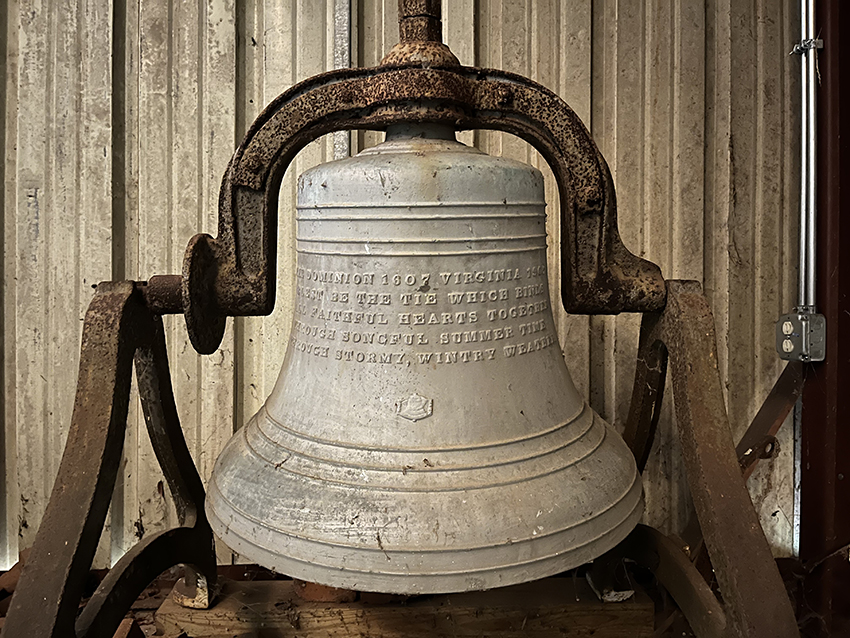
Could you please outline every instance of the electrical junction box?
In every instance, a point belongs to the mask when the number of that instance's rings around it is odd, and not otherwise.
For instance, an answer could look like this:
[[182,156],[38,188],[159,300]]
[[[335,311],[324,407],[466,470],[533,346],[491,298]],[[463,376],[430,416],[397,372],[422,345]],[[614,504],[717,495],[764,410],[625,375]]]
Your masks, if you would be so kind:
[[776,324],[776,348],[781,359],[792,361],[813,362],[823,361],[825,357],[826,333],[826,323],[825,318],[822,314],[802,312],[795,312],[780,317]]

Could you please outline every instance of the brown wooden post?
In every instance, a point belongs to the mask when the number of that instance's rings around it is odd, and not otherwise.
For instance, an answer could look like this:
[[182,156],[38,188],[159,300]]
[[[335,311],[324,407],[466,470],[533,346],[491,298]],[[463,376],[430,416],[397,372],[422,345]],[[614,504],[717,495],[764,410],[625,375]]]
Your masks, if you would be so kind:
[[803,396],[802,427],[801,533],[800,542],[801,559],[813,569],[807,583],[802,616],[805,635],[820,636],[846,635],[850,603],[847,553],[832,554],[850,542],[850,385],[850,254],[850,116],[850,5],[844,0],[817,0],[816,5],[816,28],[824,42],[824,48],[818,52],[820,83],[818,94],[818,281],[817,292],[819,312],[825,315],[827,323],[827,354],[824,363],[811,364]]

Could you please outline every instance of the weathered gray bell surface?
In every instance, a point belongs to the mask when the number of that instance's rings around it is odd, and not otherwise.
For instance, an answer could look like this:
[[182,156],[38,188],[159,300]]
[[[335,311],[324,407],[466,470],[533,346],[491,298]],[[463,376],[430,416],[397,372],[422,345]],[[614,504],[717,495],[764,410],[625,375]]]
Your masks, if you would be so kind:
[[300,177],[297,228],[297,297],[290,341],[277,385],[261,411],[231,440],[217,462],[209,488],[206,510],[214,530],[234,551],[275,571],[330,586],[389,593],[433,593],[491,588],[541,578],[585,563],[614,546],[633,529],[643,510],[642,488],[633,457],[619,435],[587,406],[570,380],[554,329],[547,279],[543,180],[538,170],[517,162],[489,156],[454,141],[454,133],[440,127],[398,127],[388,132],[388,141],[357,156],[314,168]]

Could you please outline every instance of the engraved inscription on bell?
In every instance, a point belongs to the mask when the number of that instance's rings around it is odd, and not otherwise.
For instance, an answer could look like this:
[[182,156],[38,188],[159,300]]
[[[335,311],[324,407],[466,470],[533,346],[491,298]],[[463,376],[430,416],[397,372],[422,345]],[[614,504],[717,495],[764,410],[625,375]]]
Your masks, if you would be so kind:
[[433,400],[416,393],[414,393],[397,404],[397,413],[404,418],[415,422],[426,418],[432,415],[433,411]]

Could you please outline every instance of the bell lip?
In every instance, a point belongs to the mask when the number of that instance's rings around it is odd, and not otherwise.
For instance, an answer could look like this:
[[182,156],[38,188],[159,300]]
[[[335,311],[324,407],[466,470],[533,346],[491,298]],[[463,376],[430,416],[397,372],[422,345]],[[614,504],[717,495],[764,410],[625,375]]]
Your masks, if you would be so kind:
[[[486,566],[473,570],[425,573],[392,573],[355,570],[344,567],[333,567],[273,552],[236,533],[218,517],[207,498],[206,511],[209,522],[218,537],[233,551],[271,570],[294,578],[332,587],[367,592],[407,595],[455,593],[493,589],[541,579],[581,566],[608,552],[625,539],[640,521],[644,510],[642,483],[638,474],[635,485],[640,492],[634,507],[619,523],[602,534],[578,546],[574,546],[566,551],[542,556],[529,560]],[[493,549],[486,547],[479,550],[462,549],[455,552],[444,552],[444,558],[453,553],[467,561],[472,553]],[[517,541],[516,546],[536,541],[531,538]],[[555,537],[569,535],[570,529],[551,535]],[[388,562],[391,556],[386,552]]]
[[[519,538],[513,538],[506,543],[465,545],[456,545],[450,551],[439,547],[423,546],[407,547],[403,549],[392,549],[388,552],[382,547],[365,547],[359,544],[344,542],[339,539],[330,540],[314,537],[275,527],[268,522],[249,514],[226,499],[213,479],[208,490],[207,509],[210,519],[214,518],[221,523],[221,517],[216,514],[212,504],[214,499],[223,502],[233,515],[232,520],[241,519],[255,529],[262,528],[280,538],[299,544],[331,548],[341,552],[349,551],[370,553],[374,555],[380,554],[415,555],[419,556],[428,554],[445,556],[449,554],[466,554],[473,552],[491,551],[506,546],[540,542],[573,533],[599,519],[612,517],[619,505],[633,499],[636,503],[642,499],[642,480],[636,473],[631,483],[620,497],[594,513],[590,518],[575,521],[570,524],[539,534],[535,531],[532,535]],[[467,489],[453,490],[426,490],[418,490],[418,495],[431,494],[438,497],[453,492],[467,492]],[[513,484],[506,483],[494,484],[484,489],[503,489]],[[536,479],[546,478],[553,473],[548,473],[522,482],[528,484]],[[225,532],[230,532],[232,525],[221,524],[218,529],[224,528]],[[613,525],[612,529],[621,523],[622,519]],[[588,543],[572,546],[576,549]],[[389,490],[398,494],[403,493],[399,490]],[[364,570],[354,569],[359,572]],[[595,538],[587,542],[593,542]]]
[[[375,537],[369,542],[364,535],[359,544],[336,534],[314,534],[309,520],[280,519],[278,525],[244,512],[237,494],[219,484],[223,464],[233,463],[225,452],[219,458],[207,489],[206,513],[214,532],[237,553],[272,570],[304,580],[340,588],[396,594],[445,593],[488,589],[542,578],[582,565],[611,549],[628,535],[638,522],[643,511],[642,481],[627,446],[612,427],[592,413],[607,445],[603,446],[620,467],[610,481],[591,490],[593,505],[587,514],[566,515],[533,530],[523,525],[516,529],[465,536],[449,548],[430,544],[424,537],[415,540],[415,536],[399,545],[397,539]],[[557,471],[509,486],[492,483],[480,487],[483,501],[498,509],[503,499],[549,494],[559,499],[569,498],[570,491],[557,486],[577,485],[576,464],[566,464]],[[235,434],[230,444],[239,449],[247,428]],[[465,511],[466,506],[446,501],[447,512]],[[592,455],[584,458],[584,463],[599,456]],[[464,496],[444,497],[463,501]],[[241,474],[248,470],[240,462]]]

